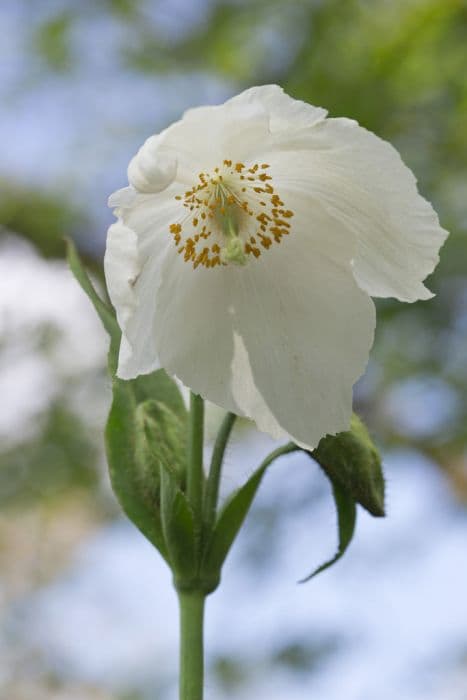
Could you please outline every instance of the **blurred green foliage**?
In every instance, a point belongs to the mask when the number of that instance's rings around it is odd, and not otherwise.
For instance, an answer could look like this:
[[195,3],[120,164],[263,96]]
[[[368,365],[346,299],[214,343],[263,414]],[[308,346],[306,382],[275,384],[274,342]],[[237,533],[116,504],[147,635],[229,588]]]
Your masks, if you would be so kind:
[[38,27],[35,37],[35,50],[43,59],[47,67],[55,71],[66,71],[71,67],[72,61],[72,57],[70,49],[70,32],[72,28],[73,20],[73,14],[67,10],[57,14],[50,19],[44,22]]
[[90,439],[86,428],[76,415],[60,401],[55,401],[48,411],[38,422],[36,434],[0,453],[0,507],[8,505],[19,505],[26,506],[33,501],[61,497],[72,489],[90,489],[97,485],[97,448]]
[[57,196],[54,192],[38,191],[30,186],[24,186],[18,183],[13,184],[0,180],[0,224],[7,229],[23,236],[32,241],[45,258],[63,258],[65,254],[65,247],[64,238],[84,228],[86,224],[86,216],[62,196]]
[[270,655],[259,654],[259,658],[253,662],[245,654],[234,658],[221,655],[214,657],[210,671],[218,680],[224,689],[231,692],[247,686],[258,676],[265,675],[278,668],[297,674],[303,674],[302,679],[305,682],[325,660],[339,649],[339,641],[331,638],[314,640],[297,638],[284,643],[277,648],[274,653]]

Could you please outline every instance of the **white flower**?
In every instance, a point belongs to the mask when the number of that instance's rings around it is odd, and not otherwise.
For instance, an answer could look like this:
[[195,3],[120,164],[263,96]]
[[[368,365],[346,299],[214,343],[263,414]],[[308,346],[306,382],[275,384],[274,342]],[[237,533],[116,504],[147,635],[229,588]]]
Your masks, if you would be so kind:
[[108,287],[123,332],[117,375],[128,379],[162,367],[200,395],[234,413],[252,418],[259,428],[275,436],[289,435],[298,443],[313,448],[322,436],[349,428],[353,385],[366,366],[376,318],[371,296],[392,296],[408,302],[433,296],[422,283],[438,262],[438,251],[446,236],[430,204],[419,195],[414,177],[393,147],[349,119],[326,119],[326,111],[290,98],[276,85],[251,88],[223,104],[188,110],[180,121],[147,140],[131,162],[128,171],[130,186],[113,194],[109,201],[119,220],[109,228],[105,264]]

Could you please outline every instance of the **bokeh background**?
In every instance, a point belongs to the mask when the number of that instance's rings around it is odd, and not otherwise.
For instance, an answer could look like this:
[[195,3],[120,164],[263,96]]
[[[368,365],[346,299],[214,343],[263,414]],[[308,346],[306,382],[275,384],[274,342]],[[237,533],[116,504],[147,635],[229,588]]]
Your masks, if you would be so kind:
[[[218,102],[250,85],[277,81],[293,96],[327,108],[332,116],[348,116],[392,142],[417,174],[422,193],[433,201],[450,236],[429,286],[437,295],[430,303],[378,302],[379,323],[373,357],[355,392],[356,409],[364,415],[384,455],[387,483],[388,519],[374,520],[361,510],[355,542],[341,564],[304,587],[295,582],[335,548],[335,518],[327,481],[312,463],[296,455],[272,468],[227,566],[222,587],[208,602],[208,699],[327,700],[467,700],[467,273],[467,3],[459,0],[2,0],[0,7],[0,589],[0,697],[10,700],[174,700],[176,696],[177,637],[176,604],[168,573],[148,543],[122,515],[109,486],[101,436],[111,393],[105,371],[106,340],[89,304],[64,265],[63,235],[72,235],[98,283],[110,212],[105,205],[108,193],[126,184],[126,164],[143,140],[192,106]],[[230,489],[255,467],[273,443],[247,425],[239,425],[229,454],[224,489]],[[220,415],[213,409],[208,416],[211,437]]]

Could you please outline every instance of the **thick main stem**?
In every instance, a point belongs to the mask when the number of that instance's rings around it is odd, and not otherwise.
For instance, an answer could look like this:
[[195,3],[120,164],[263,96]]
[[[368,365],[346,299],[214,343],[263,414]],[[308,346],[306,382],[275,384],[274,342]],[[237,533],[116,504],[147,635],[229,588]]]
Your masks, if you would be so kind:
[[[203,700],[204,662],[203,635],[205,594],[198,590],[178,590],[180,617],[180,663],[179,678],[180,700]],[[203,454],[204,436],[204,400],[198,395],[191,391],[190,398],[190,407],[187,464],[187,485],[186,494],[192,510],[195,527],[195,536],[200,546],[202,533],[204,490]]]
[[203,633],[205,595],[195,590],[190,592],[179,592],[180,624],[180,661],[179,700],[203,700],[204,668]]

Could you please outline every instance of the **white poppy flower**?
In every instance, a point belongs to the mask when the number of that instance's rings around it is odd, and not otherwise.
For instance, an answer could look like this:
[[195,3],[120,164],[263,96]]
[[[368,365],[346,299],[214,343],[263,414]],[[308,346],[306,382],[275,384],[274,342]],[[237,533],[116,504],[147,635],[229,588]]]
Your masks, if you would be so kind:
[[287,435],[303,446],[315,447],[322,436],[349,428],[353,385],[366,366],[374,332],[375,312],[370,296],[392,296],[408,302],[432,296],[422,283],[437,263],[439,249],[446,236],[430,204],[419,195],[414,177],[393,147],[347,118],[326,119],[326,111],[290,98],[276,85],[252,88],[218,106],[194,108],[157,136],[150,137],[131,161],[128,171],[130,186],[114,193],[109,200],[119,220],[109,228],[104,266],[109,290],[123,334],[117,375],[127,379],[163,367],[197,393],[231,412],[252,418],[260,429],[275,436]]

